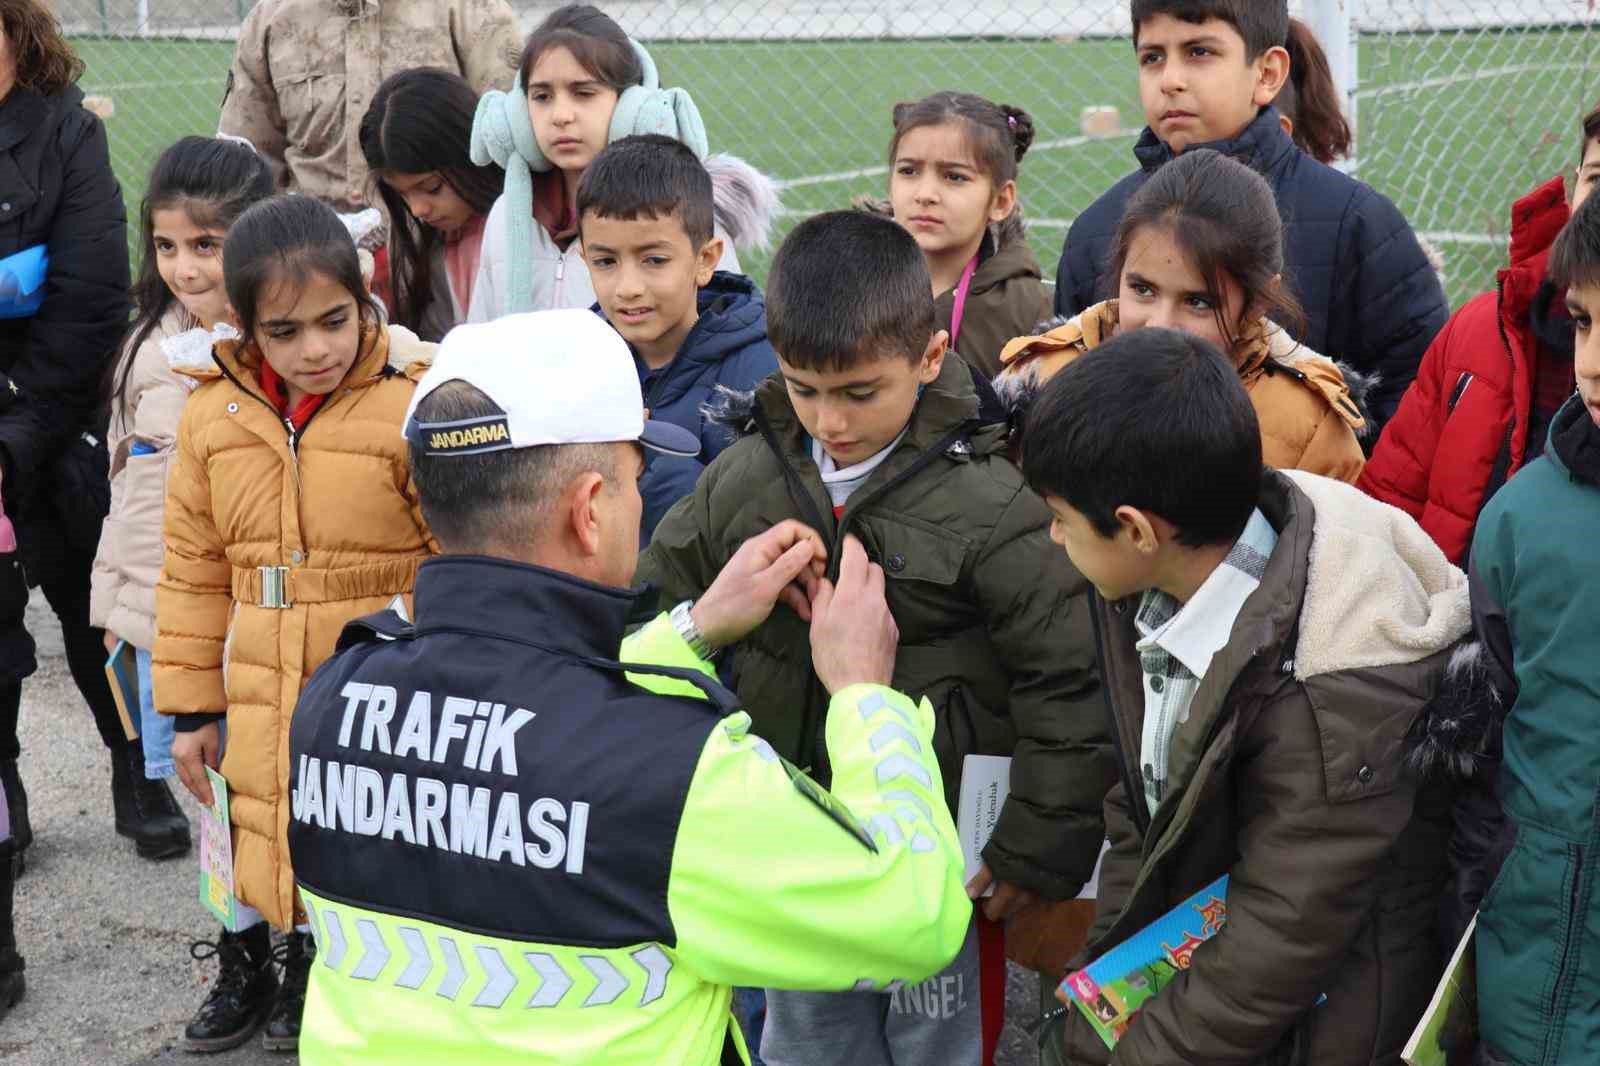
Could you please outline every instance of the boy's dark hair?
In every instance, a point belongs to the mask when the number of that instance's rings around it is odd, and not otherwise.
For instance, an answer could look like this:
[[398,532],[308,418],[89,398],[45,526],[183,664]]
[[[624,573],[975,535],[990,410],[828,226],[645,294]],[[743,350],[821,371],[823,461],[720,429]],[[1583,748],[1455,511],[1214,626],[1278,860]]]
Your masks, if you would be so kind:
[[914,362],[924,353],[936,326],[930,276],[923,253],[908,231],[894,221],[859,211],[835,211],[814,216],[795,227],[779,249],[771,266],[766,297],[769,339],[779,356],[792,367],[816,371],[844,371],[863,360],[895,356]]
[[1587,152],[1591,143],[1600,138],[1600,104],[1586,114],[1581,123],[1582,133],[1582,140],[1578,157],[1580,164]]
[[588,166],[579,184],[575,201],[581,236],[583,218],[591,211],[600,217],[624,221],[667,218],[676,215],[695,250],[702,248],[713,236],[714,218],[713,185],[709,174],[692,149],[672,138],[656,134],[627,136],[607,146]]
[[478,95],[459,74],[435,68],[417,68],[397,73],[383,80],[359,125],[359,142],[374,184],[391,220],[390,274],[394,303],[394,321],[416,331],[433,297],[433,258],[446,239],[439,231],[414,219],[402,197],[383,178],[388,174],[420,175],[435,171],[478,215],[486,215],[503,190],[504,172],[497,164],[479,166],[470,161],[469,146]]
[[591,4],[566,4],[551,13],[529,34],[519,62],[519,75],[524,92],[528,91],[533,70],[544,54],[554,48],[565,48],[586,71],[620,94],[628,87],[643,83],[643,67],[625,31],[609,16]]
[[1286,46],[1291,59],[1290,74],[1273,104],[1293,125],[1292,140],[1304,151],[1318,161],[1330,165],[1338,159],[1349,156],[1353,140],[1353,133],[1343,113],[1339,91],[1334,81],[1327,56],[1311,27],[1300,19],[1291,19]]
[[[527,544],[537,533],[559,501],[560,493],[573,478],[589,470],[598,471],[611,483],[617,475],[608,445],[551,445],[459,455],[430,455],[413,443],[409,447],[411,472],[425,520],[442,545],[452,553],[493,554]],[[422,423],[450,423],[505,414],[478,388],[460,380],[444,383],[419,402],[413,418]]]
[[163,151],[152,169],[141,205],[139,231],[141,251],[138,273],[132,288],[136,314],[108,393],[121,403],[137,350],[148,339],[178,299],[160,275],[158,257],[154,244],[154,213],[179,208],[196,224],[225,234],[247,207],[273,196],[275,184],[269,164],[251,146],[223,138],[185,136]]
[[[1194,149],[1160,167],[1129,200],[1111,249],[1106,282],[1114,289],[1120,280],[1137,234],[1153,228],[1165,228],[1216,296],[1222,294],[1225,280],[1235,281],[1242,289],[1242,312],[1253,308],[1297,336],[1304,331],[1305,313],[1284,280],[1282,225],[1272,187],[1253,168],[1211,149]],[[1236,343],[1240,323],[1226,321],[1220,299],[1214,309],[1221,335]]]
[[1257,416],[1233,365],[1210,342],[1177,330],[1146,328],[1120,335],[1070,364],[1048,382],[1028,413],[1022,472],[1037,493],[1057,497],[1085,516],[1100,536],[1111,537],[1117,532],[1116,508],[1128,505],[1164,518],[1177,528],[1177,542],[1191,548],[1230,543],[1238,539],[1257,504],[1262,470],[1262,450]]
[[1600,196],[1590,196],[1562,229],[1551,250],[1548,265],[1548,278],[1559,288],[1600,286]]
[[1287,0],[1130,0],[1134,46],[1138,46],[1141,24],[1152,17],[1164,14],[1183,21],[1199,24],[1213,18],[1227,22],[1239,32],[1246,45],[1246,61],[1254,61],[1270,48],[1286,46],[1289,36],[1289,20]]
[[380,322],[383,315],[368,291],[353,238],[332,208],[312,197],[282,194],[256,204],[244,212],[228,231],[224,252],[224,280],[230,304],[247,339],[253,337],[258,318],[259,301],[266,285],[280,282],[303,282],[312,272],[321,273],[349,291],[364,321]]

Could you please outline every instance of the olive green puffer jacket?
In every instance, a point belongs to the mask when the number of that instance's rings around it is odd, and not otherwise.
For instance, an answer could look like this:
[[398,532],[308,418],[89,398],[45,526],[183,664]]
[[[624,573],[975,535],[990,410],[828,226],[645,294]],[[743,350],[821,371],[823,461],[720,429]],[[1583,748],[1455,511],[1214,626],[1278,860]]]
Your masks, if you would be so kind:
[[[887,597],[901,635],[893,686],[919,699],[925,695],[939,712],[935,742],[947,800],[954,812],[963,757],[972,753],[1014,755],[1010,798],[984,856],[996,878],[1030,887],[1053,899],[1072,897],[1091,872],[1103,837],[1101,803],[1113,779],[1106,718],[1098,686],[1086,583],[1048,536],[1049,512],[1005,456],[1005,427],[981,422],[969,368],[952,354],[921,397],[902,442],[852,497],[838,521],[811,455],[811,444],[777,375],[765,382],[735,418],[754,432],[727,449],[662,521],[641,561],[640,578],[661,586],[663,605],[701,595],[743,541],[788,518],[804,521],[831,542],[830,564],[836,566],[845,532],[854,533],[887,574]],[[782,605],[736,649],[731,678],[759,733],[787,758],[827,779],[822,733],[827,700],[811,668],[808,626]]]

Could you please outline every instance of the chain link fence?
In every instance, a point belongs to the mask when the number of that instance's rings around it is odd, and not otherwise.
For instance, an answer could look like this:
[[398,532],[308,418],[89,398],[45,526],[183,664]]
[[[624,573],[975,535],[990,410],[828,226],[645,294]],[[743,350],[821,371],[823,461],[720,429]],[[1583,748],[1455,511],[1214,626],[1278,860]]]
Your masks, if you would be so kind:
[[[1125,0],[817,0],[803,4],[766,0],[624,0],[601,5],[655,53],[665,83],[688,87],[703,111],[714,149],[740,154],[781,182],[787,221],[884,191],[890,114],[893,103],[944,88],[961,88],[1030,110],[1039,136],[1023,167],[1021,190],[1033,242],[1050,278],[1067,227],[1075,215],[1134,165],[1131,148],[1142,122]],[[1510,201],[1577,160],[1579,116],[1600,99],[1596,0],[1303,0],[1290,6],[1320,27],[1337,26],[1348,9],[1358,68],[1350,101],[1358,119],[1354,172],[1392,198],[1439,253],[1454,304],[1483,287],[1504,257]],[[86,64],[85,91],[105,98],[114,164],[133,205],[157,153],[180,135],[214,131],[237,27],[252,0],[54,0]],[[527,29],[556,5],[513,0]],[[767,261],[757,256],[751,271],[763,277]]]

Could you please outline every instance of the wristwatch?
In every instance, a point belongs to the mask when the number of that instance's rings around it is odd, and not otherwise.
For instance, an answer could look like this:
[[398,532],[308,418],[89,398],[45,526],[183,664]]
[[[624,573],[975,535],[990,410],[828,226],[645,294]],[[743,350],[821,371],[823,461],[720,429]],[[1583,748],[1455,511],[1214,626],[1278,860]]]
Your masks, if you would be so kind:
[[686,600],[676,605],[669,613],[669,620],[677,633],[699,658],[709,661],[718,651],[706,639],[692,618],[691,611],[694,601]]

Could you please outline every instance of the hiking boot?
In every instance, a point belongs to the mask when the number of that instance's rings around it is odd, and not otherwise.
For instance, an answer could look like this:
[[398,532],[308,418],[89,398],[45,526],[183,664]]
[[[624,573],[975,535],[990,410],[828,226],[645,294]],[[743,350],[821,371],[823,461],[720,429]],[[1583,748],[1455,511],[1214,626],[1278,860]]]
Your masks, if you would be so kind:
[[15,948],[13,917],[14,865],[13,860],[18,850],[12,838],[0,843],[0,1021],[23,999],[25,991],[24,961]]
[[246,1042],[261,1026],[271,1011],[279,986],[272,971],[269,926],[259,923],[242,933],[230,933],[224,930],[217,942],[198,942],[191,945],[191,956],[200,961],[214,956],[219,959],[220,968],[210,993],[184,1031],[182,1046],[186,1052],[205,1053],[229,1050]]
[[3,788],[8,808],[11,830],[11,838],[16,845],[12,862],[17,876],[24,871],[23,854],[33,841],[33,833],[28,812],[28,797],[19,775],[16,759],[0,760],[0,784]]
[[112,789],[116,833],[134,840],[137,854],[142,858],[153,860],[169,859],[186,854],[191,846],[190,826],[164,780],[152,780],[145,777],[142,745],[137,741],[122,744],[112,750]]
[[263,1047],[268,1051],[290,1053],[297,1051],[309,974],[316,952],[314,941],[309,933],[291,932],[274,951],[273,958],[282,966],[283,974],[277,998],[262,1038]]

